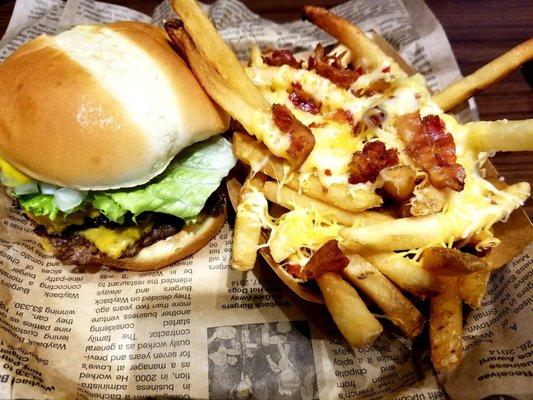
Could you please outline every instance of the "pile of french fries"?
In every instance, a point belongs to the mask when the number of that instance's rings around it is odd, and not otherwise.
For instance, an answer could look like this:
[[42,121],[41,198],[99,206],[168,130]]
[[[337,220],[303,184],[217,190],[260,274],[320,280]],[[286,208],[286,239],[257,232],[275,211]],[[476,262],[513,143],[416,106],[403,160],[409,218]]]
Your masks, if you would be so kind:
[[[382,325],[365,303],[371,301],[411,339],[421,334],[426,318],[402,292],[430,301],[429,329],[432,361],[437,371],[453,368],[460,362],[462,349],[462,301],[474,308],[480,307],[492,269],[478,256],[459,250],[464,246],[484,252],[499,243],[489,227],[507,216],[530,196],[528,183],[509,185],[485,180],[478,161],[489,151],[533,150],[533,120],[517,121],[473,122],[461,126],[452,121],[461,133],[454,136],[466,175],[463,191],[440,190],[431,185],[423,188],[426,199],[422,211],[406,217],[401,215],[401,207],[413,194],[414,169],[405,165],[381,170],[381,187],[368,191],[346,183],[334,183],[325,187],[319,177],[300,169],[315,147],[314,129],[296,118],[294,109],[284,116],[290,125],[290,134],[281,131],[275,120],[278,105],[269,101],[257,83],[253,82],[232,50],[223,40],[194,0],[173,0],[172,5],[181,20],[168,21],[165,26],[170,38],[187,60],[193,72],[208,94],[240,124],[241,130],[234,133],[233,144],[236,157],[251,170],[243,185],[233,182],[228,186],[238,190],[238,198],[234,199],[237,212],[234,232],[232,266],[243,271],[253,268],[258,250],[288,285],[305,299],[325,303],[339,329],[351,346],[358,347],[371,344],[382,331]],[[345,261],[341,270],[326,270],[313,276],[321,292],[317,294],[287,271],[287,243],[274,239],[275,219],[287,217],[290,210],[311,214],[317,229],[324,227],[319,217],[327,216],[327,229]],[[305,17],[338,40],[350,63],[370,72],[385,65],[395,77],[406,77],[410,75],[402,61],[396,61],[356,26],[324,9],[310,6],[303,9]],[[445,113],[533,57],[533,39],[510,51],[474,73],[431,97],[431,103]],[[499,198],[477,211],[473,194],[488,190]],[[474,220],[462,220],[455,209],[467,210],[470,205],[477,214]],[[252,64],[261,69],[261,56],[258,49],[252,49]],[[329,88],[333,99],[341,89],[320,77]],[[318,249],[300,249],[312,260]],[[284,65],[284,73],[297,74]],[[382,206],[384,195],[389,200],[386,207]],[[471,232],[466,238],[462,233],[468,228]],[[276,75],[275,66],[266,68]]]

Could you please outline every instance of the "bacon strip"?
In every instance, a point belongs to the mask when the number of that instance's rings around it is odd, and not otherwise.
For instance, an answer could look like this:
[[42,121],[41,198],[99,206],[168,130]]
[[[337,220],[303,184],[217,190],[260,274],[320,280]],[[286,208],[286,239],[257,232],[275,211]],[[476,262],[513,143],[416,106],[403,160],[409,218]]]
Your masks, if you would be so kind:
[[320,102],[317,103],[313,98],[313,97],[303,90],[302,85],[298,82],[292,82],[291,87],[292,85],[293,92],[289,94],[289,98],[293,105],[297,108],[305,112],[308,112],[312,114],[316,114],[320,112],[321,104]]
[[315,139],[311,131],[294,116],[286,106],[278,104],[274,104],[272,107],[273,119],[276,126],[283,132],[289,134],[290,140],[290,146],[287,152],[290,157],[292,158],[291,163],[295,168],[299,167],[305,160],[315,145]]
[[423,169],[428,173],[430,181],[436,188],[441,189],[448,187],[457,191],[461,191],[464,186],[465,172],[463,167],[456,162],[455,145],[452,134],[446,132],[444,122],[436,115],[429,115],[421,119],[418,112],[398,116],[396,125],[399,133],[406,145],[405,152],[412,158],[416,165]]
[[311,279],[315,279],[327,272],[340,272],[349,264],[349,260],[342,252],[339,248],[337,240],[330,240],[317,250],[303,268],[299,268],[293,264],[289,264],[287,271],[297,278],[308,280]]
[[349,179],[349,184],[354,184],[368,182],[375,182],[381,170],[395,165],[399,162],[397,151],[394,149],[386,149],[385,144],[380,141],[373,141],[365,144],[362,151],[355,152],[349,165],[350,174]]
[[287,65],[297,69],[301,68],[302,62],[298,62],[295,58],[290,50],[284,49],[275,50],[271,53],[267,55],[262,57],[263,58],[263,62],[269,65],[278,67],[283,65]]
[[308,65],[308,69],[314,71],[321,76],[328,79],[336,85],[346,89],[350,87],[363,73],[361,67],[354,71],[350,69],[344,68],[340,60],[341,60],[342,55],[336,56],[327,56],[324,49],[320,43],[315,47],[314,55],[309,57]]

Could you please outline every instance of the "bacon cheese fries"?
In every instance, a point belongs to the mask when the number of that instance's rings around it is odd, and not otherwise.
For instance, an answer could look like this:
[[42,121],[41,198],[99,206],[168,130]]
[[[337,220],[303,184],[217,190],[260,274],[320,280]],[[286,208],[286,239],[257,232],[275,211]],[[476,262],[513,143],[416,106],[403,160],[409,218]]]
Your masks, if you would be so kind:
[[426,319],[402,292],[429,299],[431,311],[429,319],[432,362],[438,370],[452,368],[460,362],[462,347],[462,300],[474,308],[480,305],[492,267],[477,256],[491,249],[496,252],[499,242],[491,227],[518,209],[531,194],[528,182],[507,185],[501,180],[486,178],[485,161],[496,151],[533,150],[533,120],[460,123],[447,111],[533,57],[533,39],[520,45],[472,75],[434,95],[422,75],[408,71],[356,26],[320,7],[305,6],[303,16],[338,40],[338,46],[318,47],[306,58],[297,58],[289,51],[251,49],[248,67],[243,67],[194,0],[173,0],[172,5],[181,20],[167,21],[165,28],[207,93],[235,119],[234,154],[250,172],[239,193],[233,243],[232,266],[240,270],[253,269],[258,249],[294,291],[314,279],[322,294],[314,298],[324,302],[341,332],[353,347],[368,345],[382,332],[382,326],[358,294],[362,293],[410,338],[418,336]]

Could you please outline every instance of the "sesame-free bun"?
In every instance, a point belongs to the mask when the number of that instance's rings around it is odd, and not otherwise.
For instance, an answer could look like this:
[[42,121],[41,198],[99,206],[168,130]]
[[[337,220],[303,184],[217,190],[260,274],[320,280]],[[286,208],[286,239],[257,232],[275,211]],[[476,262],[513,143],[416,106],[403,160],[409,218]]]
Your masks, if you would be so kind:
[[79,26],[53,37],[42,36],[22,46],[0,66],[0,157],[31,177],[48,183],[85,190],[99,190],[131,187],[145,183],[162,172],[176,154],[189,145],[225,131],[228,127],[229,117],[210,100],[184,62],[170,45],[163,29],[139,22],[120,22],[107,25]]

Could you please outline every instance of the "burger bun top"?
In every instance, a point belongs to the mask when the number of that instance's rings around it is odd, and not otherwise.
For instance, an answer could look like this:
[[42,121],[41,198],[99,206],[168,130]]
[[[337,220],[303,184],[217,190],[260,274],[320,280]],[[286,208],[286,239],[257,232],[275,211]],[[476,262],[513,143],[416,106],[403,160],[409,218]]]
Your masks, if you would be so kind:
[[229,118],[205,93],[186,64],[175,51],[162,29],[141,22],[120,22],[107,25],[79,26],[53,37],[43,35],[25,44],[9,57],[0,67],[0,156],[22,172],[35,179],[56,185],[85,190],[100,190],[130,187],[145,183],[162,172],[181,150],[194,143],[223,132],[228,128]]

